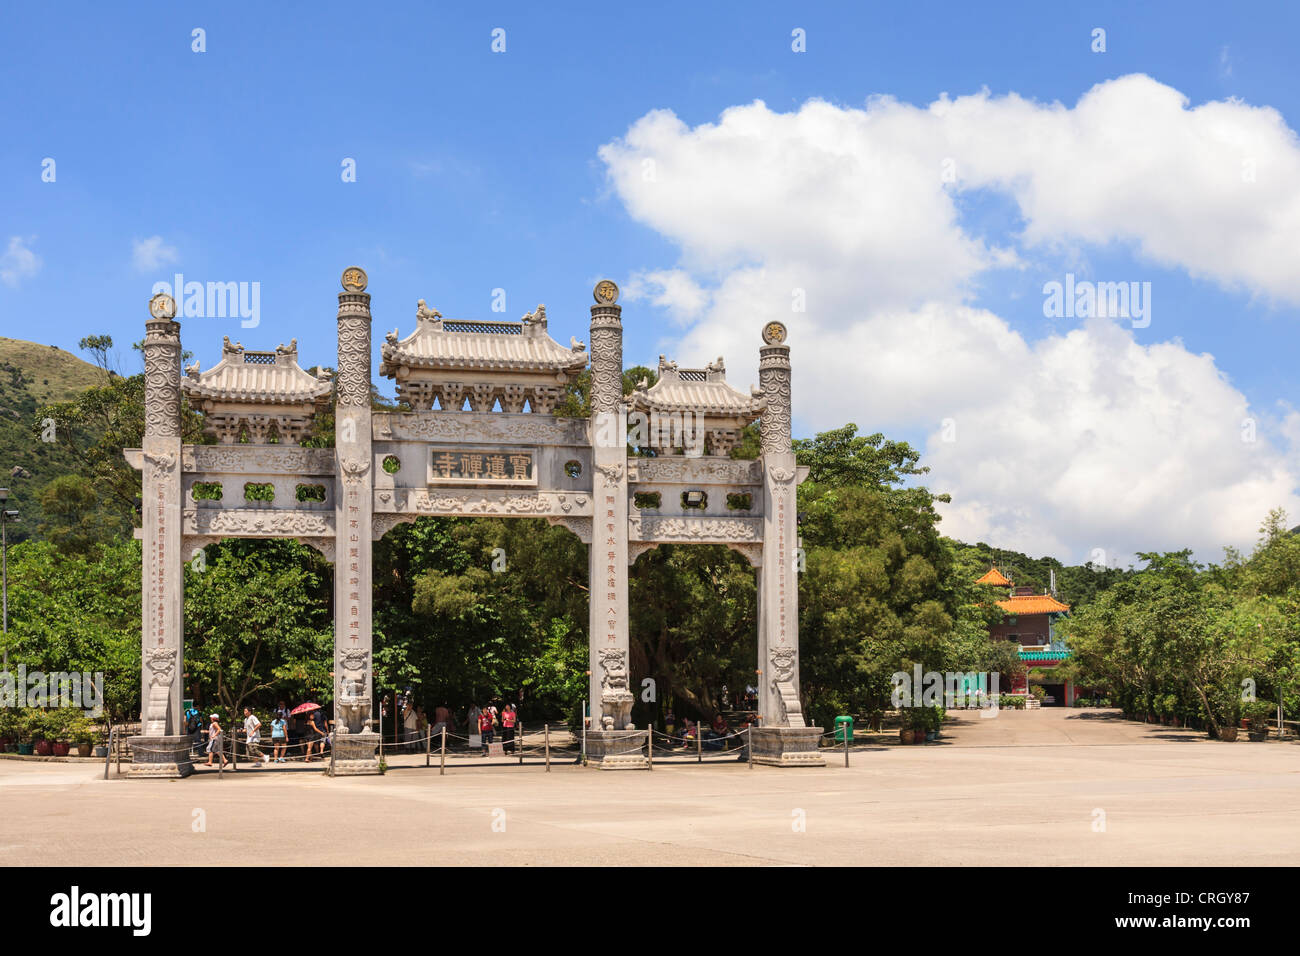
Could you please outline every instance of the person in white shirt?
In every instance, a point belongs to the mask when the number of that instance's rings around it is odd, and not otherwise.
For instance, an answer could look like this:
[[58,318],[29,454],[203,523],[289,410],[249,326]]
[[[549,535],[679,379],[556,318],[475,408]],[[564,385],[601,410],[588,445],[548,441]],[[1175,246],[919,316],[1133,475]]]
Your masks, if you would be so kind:
[[407,749],[414,750],[419,734],[418,727],[419,715],[409,695],[408,694],[403,711],[403,724],[405,732],[404,737]]
[[260,759],[263,764],[269,763],[269,757],[260,751],[260,734],[261,720],[252,713],[251,709],[246,707],[244,711],[245,718],[244,723],[247,751],[250,758],[254,760]]

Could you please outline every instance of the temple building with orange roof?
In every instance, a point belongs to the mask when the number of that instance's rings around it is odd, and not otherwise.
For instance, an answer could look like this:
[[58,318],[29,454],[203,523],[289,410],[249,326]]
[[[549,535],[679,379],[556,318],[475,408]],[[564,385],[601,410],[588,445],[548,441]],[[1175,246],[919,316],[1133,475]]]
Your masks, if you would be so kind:
[[[990,639],[1016,642],[1019,648],[1019,655],[1029,672],[1035,670],[1049,672],[1070,656],[1070,650],[1054,630],[1054,624],[1060,617],[1069,613],[1070,606],[1058,600],[1051,589],[1039,592],[1033,587],[1017,586],[996,567],[992,567],[975,583],[1006,589],[1007,597],[994,601],[1003,612],[1002,620],[990,627]],[[1079,692],[1068,679],[1054,682],[1049,679],[1033,680],[1034,684],[1042,684],[1046,693],[1044,705],[1069,706]],[[1027,694],[1029,689],[1027,677],[1019,677],[1006,691],[1013,694]]]

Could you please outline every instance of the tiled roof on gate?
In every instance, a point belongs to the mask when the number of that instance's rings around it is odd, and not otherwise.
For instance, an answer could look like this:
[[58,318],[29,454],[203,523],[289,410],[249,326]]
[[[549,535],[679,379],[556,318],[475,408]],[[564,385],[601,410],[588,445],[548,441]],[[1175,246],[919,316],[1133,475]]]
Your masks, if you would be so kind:
[[312,376],[298,365],[296,338],[286,347],[281,344],[273,351],[246,350],[239,342],[232,345],[228,338],[224,338],[222,357],[218,364],[205,372],[200,372],[198,361],[186,368],[186,374],[181,380],[182,389],[191,400],[277,404],[322,403],[328,398],[332,387],[328,378]]
[[548,336],[545,307],[540,305],[520,322],[465,320],[444,320],[440,313],[429,309],[421,299],[417,308],[417,327],[408,337],[399,340],[397,330],[388,334],[381,348],[380,374],[393,378],[402,366],[410,369],[528,371],[576,374],[587,365],[586,345],[573,339],[567,349]]
[[632,394],[631,403],[636,410],[660,412],[690,411],[703,415],[723,416],[752,419],[760,415],[767,402],[756,389],[747,395],[730,386],[725,379],[725,366],[721,357],[703,369],[681,369],[661,355],[659,360],[658,379],[654,387],[644,388],[644,380]]

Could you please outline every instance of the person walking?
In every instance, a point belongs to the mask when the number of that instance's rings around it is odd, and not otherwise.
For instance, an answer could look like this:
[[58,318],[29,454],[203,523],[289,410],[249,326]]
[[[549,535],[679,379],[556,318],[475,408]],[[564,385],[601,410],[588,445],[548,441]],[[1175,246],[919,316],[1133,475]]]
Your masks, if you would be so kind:
[[479,734],[480,730],[480,723],[481,711],[477,704],[471,704],[467,710],[466,734],[471,736]]
[[245,707],[244,712],[245,717],[244,724],[244,729],[246,737],[246,744],[248,756],[253,760],[259,760],[264,765],[269,762],[269,758],[260,751],[260,736],[261,720],[252,712],[251,708]]
[[278,712],[271,724],[271,734],[274,758],[276,762],[285,762],[285,755],[287,740],[287,722],[282,714]]
[[305,762],[312,762],[313,747],[319,745],[320,756],[324,757],[324,748],[325,734],[323,729],[323,720],[318,709],[310,712],[308,719],[307,741]]
[[501,714],[502,735],[505,752],[514,753],[514,742],[517,719],[517,713],[513,704],[507,704]]
[[445,727],[449,732],[452,728],[450,712],[446,700],[435,709],[435,722],[432,729],[432,735],[439,736]]
[[221,767],[224,768],[227,762],[222,748],[223,740],[222,731],[217,713],[211,713],[208,732],[207,755],[208,753],[207,767],[211,768],[213,755],[219,755],[221,762]]
[[488,755],[489,749],[493,741],[493,716],[490,711],[485,709],[480,712],[479,717],[479,728],[482,739],[483,753],[485,757]]
[[414,750],[416,741],[419,735],[419,715],[409,693],[405,698],[402,716],[403,721],[405,750]]

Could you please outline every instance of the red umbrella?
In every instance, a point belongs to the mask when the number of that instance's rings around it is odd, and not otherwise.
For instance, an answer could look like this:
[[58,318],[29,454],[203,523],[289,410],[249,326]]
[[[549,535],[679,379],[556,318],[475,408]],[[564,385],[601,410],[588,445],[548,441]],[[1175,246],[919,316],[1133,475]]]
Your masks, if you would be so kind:
[[308,702],[300,705],[292,710],[290,713],[294,716],[321,709],[320,705],[315,703]]

